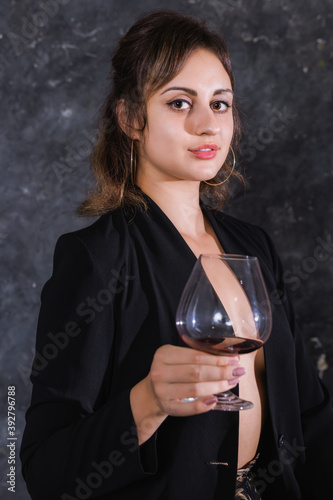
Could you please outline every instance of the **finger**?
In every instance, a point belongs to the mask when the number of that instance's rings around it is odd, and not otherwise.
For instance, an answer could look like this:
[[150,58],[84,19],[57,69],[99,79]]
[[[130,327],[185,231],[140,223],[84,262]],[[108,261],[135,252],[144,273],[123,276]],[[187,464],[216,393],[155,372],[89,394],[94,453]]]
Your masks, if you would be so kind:
[[211,382],[189,383],[160,384],[156,392],[157,396],[162,403],[164,405],[172,400],[178,400],[180,401],[184,398],[200,398],[205,397],[210,394],[215,394],[226,391],[235,386],[239,383],[239,378],[234,377],[229,380],[217,381]]
[[217,397],[212,394],[204,397],[195,399],[193,402],[183,403],[182,401],[176,400],[170,401],[168,410],[168,414],[174,416],[189,416],[204,413],[209,411],[213,409],[216,405],[217,401]]
[[243,375],[245,371],[242,367],[233,365],[219,366],[196,364],[185,364],[183,365],[168,365],[167,367],[164,365],[152,367],[150,375],[152,380],[155,384],[159,382],[166,383],[181,383],[202,382],[215,381],[228,380],[234,377]]
[[180,364],[202,364],[220,366],[224,366],[230,364],[234,365],[239,364],[240,360],[239,356],[218,356],[214,354],[205,353],[201,351],[191,348],[168,345],[164,345],[156,351],[155,356],[154,356],[156,360],[160,360],[164,363],[173,365]]

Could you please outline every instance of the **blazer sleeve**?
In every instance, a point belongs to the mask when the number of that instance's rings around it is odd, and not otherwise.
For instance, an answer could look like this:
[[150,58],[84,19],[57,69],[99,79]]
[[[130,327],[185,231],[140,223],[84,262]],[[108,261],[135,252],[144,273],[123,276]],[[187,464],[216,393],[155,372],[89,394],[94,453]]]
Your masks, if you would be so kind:
[[276,286],[280,296],[294,337],[295,347],[295,363],[297,379],[298,394],[294,397],[298,397],[300,409],[305,452],[305,463],[294,472],[304,479],[305,483],[310,482],[313,493],[312,498],[325,498],[327,490],[327,480],[330,476],[333,464],[333,409],[331,397],[327,389],[320,379],[314,364],[304,344],[302,334],[296,321],[295,314],[285,280],[281,262],[270,238],[266,235],[270,249],[275,273]]
[[120,274],[116,269],[110,270],[109,276],[104,276],[84,243],[76,232],[61,236],[56,245],[52,278],[45,284],[42,293],[42,301],[37,331],[35,356],[32,367],[31,380],[33,384],[31,404],[26,414],[26,424],[20,452],[22,471],[29,492],[33,500],[76,498],[98,498],[155,472],[154,452],[149,452],[150,459],[148,464],[142,463],[135,425],[129,402],[130,388],[113,398],[109,397],[110,392],[115,321],[113,310],[114,297],[123,284],[114,277]]

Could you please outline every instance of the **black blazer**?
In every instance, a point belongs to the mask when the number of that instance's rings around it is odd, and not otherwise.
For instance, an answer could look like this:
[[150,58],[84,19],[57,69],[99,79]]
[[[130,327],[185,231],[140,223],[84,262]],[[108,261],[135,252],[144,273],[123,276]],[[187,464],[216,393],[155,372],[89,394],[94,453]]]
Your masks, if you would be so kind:
[[[33,388],[31,404],[26,414],[26,424],[21,449],[22,472],[32,500],[114,499],[175,500],[234,499],[238,441],[238,413],[213,411],[192,417],[168,417],[151,438],[139,448],[129,398],[130,389],[148,374],[155,350],[163,344],[185,345],[177,334],[174,318],[180,296],[197,258],[172,223],[155,203],[145,194],[149,206],[149,216],[140,211],[133,215],[127,215],[120,209],[102,217],[89,227],[60,237],[56,247],[53,275],[43,288],[34,362],[31,377]],[[262,229],[216,211],[210,211],[202,203],[202,209],[209,219],[226,253],[256,255],[259,259],[273,309],[273,331],[264,348],[269,406],[269,413],[260,444],[260,460],[255,480],[263,499],[322,499],[333,464],[333,416],[331,400],[304,348],[284,282],[280,262],[271,242]]]

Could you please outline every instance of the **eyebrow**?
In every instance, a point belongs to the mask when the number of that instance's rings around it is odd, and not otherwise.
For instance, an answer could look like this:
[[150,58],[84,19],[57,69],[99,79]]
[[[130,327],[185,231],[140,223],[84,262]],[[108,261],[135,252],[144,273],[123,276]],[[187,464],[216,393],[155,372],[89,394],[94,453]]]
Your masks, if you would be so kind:
[[[167,92],[170,91],[174,90],[183,91],[193,96],[197,96],[197,92],[195,90],[188,88],[184,87],[180,87],[174,86],[176,87],[171,87],[163,91],[161,94],[162,95]],[[213,96],[225,93],[231,93],[233,96],[233,91],[230,89],[226,88],[222,88],[214,91]]]

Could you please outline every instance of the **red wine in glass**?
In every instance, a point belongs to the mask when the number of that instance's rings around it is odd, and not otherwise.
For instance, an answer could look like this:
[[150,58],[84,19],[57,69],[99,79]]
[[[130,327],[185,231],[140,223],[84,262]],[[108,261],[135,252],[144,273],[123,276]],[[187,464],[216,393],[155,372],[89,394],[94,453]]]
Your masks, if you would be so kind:
[[264,342],[262,340],[242,338],[240,337],[205,337],[198,339],[194,339],[184,333],[181,336],[184,342],[195,349],[218,355],[238,355],[252,352],[263,346]]

